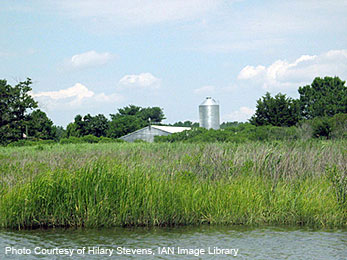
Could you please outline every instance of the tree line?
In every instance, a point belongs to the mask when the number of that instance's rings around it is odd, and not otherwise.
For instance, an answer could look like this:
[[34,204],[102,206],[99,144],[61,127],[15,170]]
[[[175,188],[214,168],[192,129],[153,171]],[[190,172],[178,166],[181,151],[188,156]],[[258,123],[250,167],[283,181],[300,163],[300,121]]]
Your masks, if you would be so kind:
[[205,129],[199,128],[192,131],[173,134],[169,136],[164,136],[156,137],[154,141],[161,142],[239,142],[253,140],[263,141],[286,140],[304,139],[313,138],[347,138],[347,88],[344,81],[337,77],[328,77],[322,78],[316,77],[311,84],[298,88],[299,98],[295,99],[288,97],[285,94],[279,93],[273,97],[268,91],[264,96],[257,100],[256,112],[247,123],[232,122],[222,123],[221,130]]
[[295,126],[288,127],[268,125],[255,126],[249,122],[243,123],[238,122],[229,126],[229,124],[222,124],[219,130],[199,128],[194,128],[190,131],[186,131],[166,136],[155,136],[155,142],[183,142],[192,143],[215,142],[227,142],[240,143],[250,141],[282,141],[305,140],[314,138],[335,139],[347,138],[347,114],[340,114],[342,113],[334,115],[333,117],[317,117],[311,120],[305,120],[301,121]]
[[91,136],[100,137],[118,138],[126,134],[146,126],[151,122],[160,123],[165,117],[163,111],[160,107],[153,107],[143,108],[135,105],[131,105],[118,109],[118,113],[110,114],[110,121],[105,115],[101,114],[93,116],[89,114],[84,116],[76,115],[73,122],[69,123],[65,129],[60,126],[55,126],[45,113],[38,108],[38,104],[30,94],[32,82],[29,77],[27,80],[20,82],[14,86],[9,85],[6,80],[0,80],[0,145],[4,145],[24,139],[29,140],[53,140],[58,141],[63,138]]
[[116,114],[110,114],[111,120],[108,120],[102,113],[95,116],[88,114],[83,117],[81,115],[77,115],[72,123],[68,124],[66,130],[65,137],[82,137],[88,135],[92,135],[98,137],[118,138],[129,133],[144,127],[148,125],[152,122],[160,123],[165,117],[163,111],[160,107],[152,107],[144,108],[134,105],[130,105],[123,108],[120,108]]
[[[266,135],[281,136],[297,136],[292,130],[280,130],[275,127],[299,127],[300,129],[309,128],[314,137],[324,136],[328,138],[340,131],[340,136],[345,136],[347,125],[346,115],[347,111],[347,89],[344,81],[336,77],[328,77],[322,78],[316,77],[311,84],[298,88],[300,97],[296,99],[288,97],[284,94],[279,93],[273,97],[268,92],[257,101],[256,111],[249,121],[249,123],[227,122],[221,124],[221,129],[227,129],[227,132],[219,131],[214,132],[201,129],[188,135],[178,134],[169,137],[157,138],[163,141],[172,141],[194,137],[197,140],[206,140],[217,141],[234,140],[237,134],[244,139],[264,139]],[[76,115],[73,122],[69,123],[65,129],[60,126],[55,126],[45,113],[38,108],[38,104],[30,94],[32,81],[29,77],[27,80],[20,82],[14,86],[9,85],[6,80],[0,80],[0,144],[4,145],[24,139],[31,140],[51,140],[58,141],[64,138],[83,138],[93,143],[98,138],[110,138],[115,139],[146,126],[151,122],[159,123],[166,118],[161,107],[150,107],[144,108],[133,105],[118,109],[117,113],[111,114],[109,120],[103,113],[93,116],[89,114],[85,115]],[[183,126],[197,128],[199,124],[188,121],[172,123],[173,126]],[[235,133],[227,137],[231,132]]]
[[268,92],[261,98],[257,100],[256,111],[250,120],[250,123],[256,126],[268,125],[277,126],[284,126],[288,127],[298,125],[299,122],[303,120],[311,120],[318,117],[331,117],[340,113],[347,113],[347,88],[344,81],[337,77],[330,77],[320,78],[318,77],[313,80],[312,84],[301,87],[298,90],[300,96],[297,100],[286,96],[285,94],[279,93],[273,97]]

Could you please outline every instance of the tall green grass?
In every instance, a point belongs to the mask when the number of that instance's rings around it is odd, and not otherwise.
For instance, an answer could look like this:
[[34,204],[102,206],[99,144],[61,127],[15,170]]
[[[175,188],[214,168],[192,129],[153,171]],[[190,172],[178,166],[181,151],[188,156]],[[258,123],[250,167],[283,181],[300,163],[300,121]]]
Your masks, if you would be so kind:
[[347,226],[347,203],[338,198],[342,189],[337,190],[337,183],[344,183],[346,168],[346,141],[316,141],[308,142],[224,144],[87,144],[56,146],[45,146],[42,150],[34,147],[4,148],[0,149],[0,223],[1,227],[22,228],[69,226],[98,227],[103,226],[156,225],[184,225],[208,223],[213,224],[255,224],[302,225],[340,227]]

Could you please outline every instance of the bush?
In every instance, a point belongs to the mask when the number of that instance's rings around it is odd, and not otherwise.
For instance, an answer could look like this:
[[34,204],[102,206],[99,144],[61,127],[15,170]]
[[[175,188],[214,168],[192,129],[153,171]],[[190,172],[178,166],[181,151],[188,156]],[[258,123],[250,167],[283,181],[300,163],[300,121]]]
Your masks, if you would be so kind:
[[219,130],[218,130],[199,128],[186,131],[180,133],[176,133],[168,136],[161,136],[155,137],[155,142],[188,142],[192,143],[203,142],[229,142],[240,143],[244,142],[248,140],[257,141],[289,140],[293,140],[298,138],[296,127],[277,127],[268,125],[264,126],[259,126],[257,127],[248,123],[245,123]]
[[311,139],[313,135],[313,131],[311,123],[306,120],[299,122],[297,129],[296,128],[296,133],[299,139],[306,140]]
[[317,117],[313,119],[309,120],[305,120],[301,121],[297,128],[297,132],[298,138],[304,139],[315,138],[323,138],[328,139],[335,138],[333,139],[340,138],[347,138],[347,114],[340,113],[335,115],[332,117]]
[[6,146],[11,147],[18,147],[27,146],[44,145],[51,144],[55,144],[57,143],[53,140],[43,140],[23,139],[11,143]]
[[60,144],[69,144],[88,143],[120,143],[125,142],[125,141],[121,139],[117,139],[105,137],[97,137],[93,135],[85,135],[87,136],[79,137],[80,138],[71,136],[68,138],[63,138],[60,140]]
[[87,135],[85,136],[84,136],[80,138],[82,142],[89,143],[97,143],[99,142],[99,138],[93,135]]
[[71,136],[68,138],[63,138],[60,140],[60,144],[74,144],[81,143],[81,142],[80,138]]
[[316,138],[321,138],[321,137],[329,139],[331,136],[332,126],[330,118],[326,117],[317,117],[312,120],[313,137]]
[[19,140],[8,144],[7,146],[10,147],[16,147],[27,146],[31,146],[35,145],[35,142],[33,141],[22,139],[23,140]]
[[339,113],[341,114],[336,114],[331,120],[332,129],[331,133],[331,137],[334,138],[347,138],[347,114]]
[[109,143],[116,142],[114,141],[118,139],[116,139],[102,136],[99,138],[99,143]]

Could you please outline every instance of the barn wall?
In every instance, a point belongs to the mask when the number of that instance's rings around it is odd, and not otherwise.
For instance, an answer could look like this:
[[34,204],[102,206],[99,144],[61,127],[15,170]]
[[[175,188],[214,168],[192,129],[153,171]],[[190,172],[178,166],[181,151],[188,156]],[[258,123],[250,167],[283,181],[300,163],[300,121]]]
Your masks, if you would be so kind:
[[170,133],[151,127],[151,129],[148,128],[150,127],[145,127],[147,128],[144,128],[134,132],[122,137],[119,138],[128,142],[133,142],[136,140],[143,140],[147,142],[154,142],[154,136],[166,136],[170,134]]

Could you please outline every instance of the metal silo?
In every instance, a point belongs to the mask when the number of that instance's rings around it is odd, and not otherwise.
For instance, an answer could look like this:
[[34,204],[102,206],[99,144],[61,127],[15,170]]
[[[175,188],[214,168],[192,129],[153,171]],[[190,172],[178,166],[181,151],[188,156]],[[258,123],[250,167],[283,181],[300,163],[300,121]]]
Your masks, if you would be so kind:
[[211,129],[211,128],[216,130],[220,128],[219,104],[213,99],[211,97],[207,97],[204,101],[199,107],[199,115],[200,127],[203,127],[207,129]]

